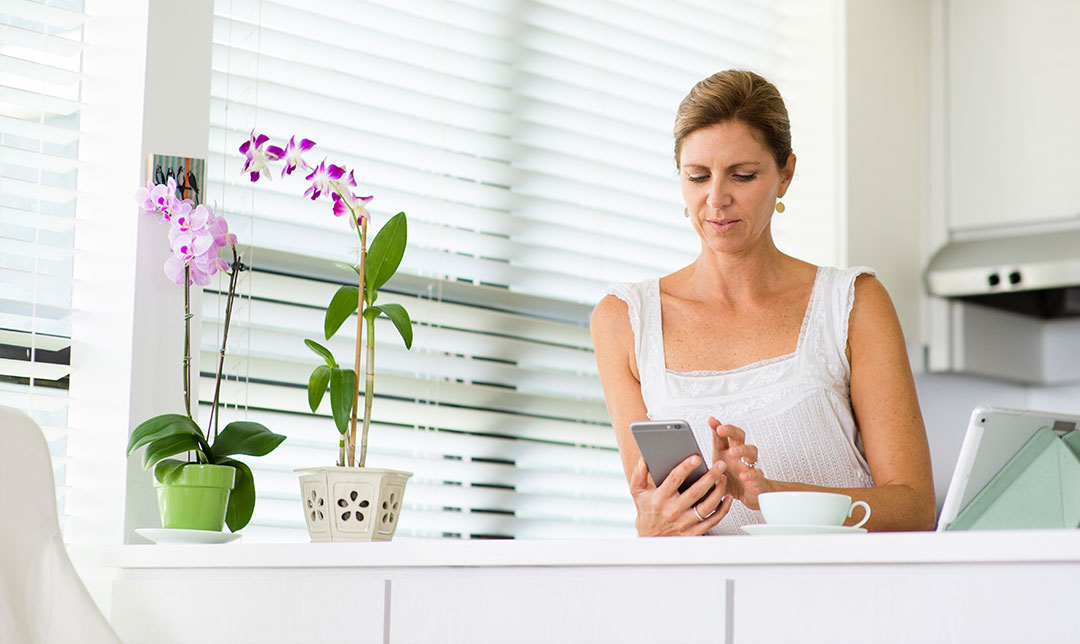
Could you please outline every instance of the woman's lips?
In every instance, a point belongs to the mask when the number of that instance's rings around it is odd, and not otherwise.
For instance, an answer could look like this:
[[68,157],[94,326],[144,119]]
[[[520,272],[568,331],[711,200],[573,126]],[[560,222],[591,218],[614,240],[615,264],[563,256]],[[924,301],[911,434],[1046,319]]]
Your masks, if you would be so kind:
[[709,219],[705,222],[714,230],[720,232],[725,232],[731,229],[736,224],[740,222],[740,220],[734,219],[728,219]]

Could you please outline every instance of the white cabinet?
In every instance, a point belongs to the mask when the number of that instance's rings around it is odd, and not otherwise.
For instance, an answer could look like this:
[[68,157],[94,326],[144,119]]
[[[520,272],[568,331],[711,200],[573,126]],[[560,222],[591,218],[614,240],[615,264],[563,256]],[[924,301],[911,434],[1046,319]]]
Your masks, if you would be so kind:
[[1080,2],[1068,0],[948,0],[945,62],[947,91],[948,225],[953,232],[996,226],[1015,226],[1017,234],[1025,232],[1025,224],[1080,216],[1080,155],[1077,150],[1080,139]]

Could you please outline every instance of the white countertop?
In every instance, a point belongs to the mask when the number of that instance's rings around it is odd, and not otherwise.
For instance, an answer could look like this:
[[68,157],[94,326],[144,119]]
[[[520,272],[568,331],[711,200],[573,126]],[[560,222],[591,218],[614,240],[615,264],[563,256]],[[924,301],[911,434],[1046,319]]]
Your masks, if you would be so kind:
[[895,533],[789,536],[653,538],[578,540],[515,540],[511,541],[402,539],[392,542],[370,543],[232,544],[214,545],[133,545],[105,548],[102,561],[106,567],[128,569],[255,568],[358,568],[600,566],[887,564],[1017,562],[1080,562],[1080,530],[1050,530]]

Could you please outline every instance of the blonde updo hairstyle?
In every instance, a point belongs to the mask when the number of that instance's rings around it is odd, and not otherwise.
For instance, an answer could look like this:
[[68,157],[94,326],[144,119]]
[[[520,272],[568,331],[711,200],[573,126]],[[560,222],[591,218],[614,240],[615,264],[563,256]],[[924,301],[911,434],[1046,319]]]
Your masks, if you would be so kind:
[[774,85],[756,73],[742,70],[726,70],[715,74],[697,83],[679,105],[674,125],[675,159],[677,167],[681,167],[680,153],[682,144],[686,136],[700,129],[722,123],[734,121],[746,123],[772,152],[779,168],[783,169],[792,150],[789,118],[783,99]]

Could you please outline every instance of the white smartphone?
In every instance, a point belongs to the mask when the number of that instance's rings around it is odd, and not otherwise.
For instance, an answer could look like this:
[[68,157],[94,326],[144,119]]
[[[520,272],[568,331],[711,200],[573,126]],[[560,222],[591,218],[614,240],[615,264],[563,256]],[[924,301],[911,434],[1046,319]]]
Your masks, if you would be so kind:
[[659,487],[673,469],[690,456],[696,454],[702,461],[687,477],[679,489],[680,493],[684,492],[706,473],[708,469],[707,461],[701,453],[688,422],[681,420],[669,420],[667,421],[640,421],[631,423],[630,428],[655,484]]

